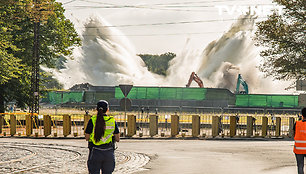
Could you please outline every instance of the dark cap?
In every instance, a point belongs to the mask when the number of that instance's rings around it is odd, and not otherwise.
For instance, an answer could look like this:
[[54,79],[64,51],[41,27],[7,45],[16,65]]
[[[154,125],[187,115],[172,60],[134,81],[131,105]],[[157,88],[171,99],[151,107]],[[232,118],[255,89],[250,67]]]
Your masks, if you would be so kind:
[[97,104],[97,110],[102,109],[104,110],[102,111],[107,111],[107,110],[109,106],[108,102],[104,100],[100,100]]

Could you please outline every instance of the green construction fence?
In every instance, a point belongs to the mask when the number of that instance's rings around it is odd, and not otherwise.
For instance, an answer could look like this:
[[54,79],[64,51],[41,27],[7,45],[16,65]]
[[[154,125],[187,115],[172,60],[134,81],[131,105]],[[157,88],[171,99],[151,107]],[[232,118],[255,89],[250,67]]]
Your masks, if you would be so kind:
[[243,94],[239,94],[237,95],[236,96],[236,104],[234,105],[241,107],[277,107],[279,108],[284,107],[293,108],[298,107],[298,96],[296,95],[273,95],[253,94],[248,94],[250,95]]
[[48,92],[48,99],[51,104],[61,104],[71,102],[82,102],[83,100],[84,92],[77,92],[59,91],[50,91],[52,92]]
[[86,103],[90,103],[95,104],[100,100],[105,100],[109,101],[115,97],[115,92],[113,91],[114,92],[96,91],[86,91],[84,94],[84,102]]
[[[207,90],[204,88],[188,88],[168,87],[136,87],[134,86],[129,93],[127,97],[127,98],[134,99],[149,99],[170,100],[205,100],[206,92]],[[121,90],[117,85],[115,88],[115,98],[118,99],[124,98],[124,96]]]

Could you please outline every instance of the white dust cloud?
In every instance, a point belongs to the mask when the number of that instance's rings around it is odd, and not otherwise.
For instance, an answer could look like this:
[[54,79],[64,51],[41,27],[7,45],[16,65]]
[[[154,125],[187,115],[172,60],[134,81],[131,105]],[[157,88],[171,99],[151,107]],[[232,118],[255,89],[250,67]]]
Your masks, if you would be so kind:
[[[127,83],[140,86],[170,86],[185,87],[191,73],[195,71],[204,83],[204,87],[221,88],[226,88],[234,92],[239,72],[248,84],[250,93],[284,93],[284,88],[289,85],[278,82],[274,82],[270,79],[264,78],[256,67],[259,63],[259,52],[252,40],[252,30],[254,27],[255,17],[248,15],[239,18],[223,36],[212,42],[201,52],[196,51],[189,47],[188,40],[182,52],[170,62],[166,77],[149,72],[141,58],[137,56],[130,42],[124,37],[122,33],[113,27],[104,20],[98,17],[90,17],[84,25],[85,29],[83,33],[83,45],[74,51],[73,60],[69,60],[66,64],[66,69],[60,70],[60,72],[53,71],[54,76],[67,88],[80,83],[89,83],[93,85],[117,85]],[[197,87],[196,83],[192,82],[192,86]],[[277,84],[277,87],[272,87],[272,85]]]
[[[57,73],[54,73],[55,77],[67,88],[79,83],[89,83],[95,85],[117,85],[123,83],[127,83],[137,85],[149,85],[163,82],[157,82],[157,79],[161,79],[159,75],[149,72],[145,64],[140,57],[136,56],[136,53],[128,40],[124,37],[122,37],[122,33],[111,27],[103,27],[106,26],[110,26],[107,22],[100,18],[95,16],[96,17],[91,17],[85,25],[85,30],[82,35],[83,39],[82,47],[74,51],[74,60],[69,60],[66,64],[66,68]],[[114,36],[120,35],[119,39]]]

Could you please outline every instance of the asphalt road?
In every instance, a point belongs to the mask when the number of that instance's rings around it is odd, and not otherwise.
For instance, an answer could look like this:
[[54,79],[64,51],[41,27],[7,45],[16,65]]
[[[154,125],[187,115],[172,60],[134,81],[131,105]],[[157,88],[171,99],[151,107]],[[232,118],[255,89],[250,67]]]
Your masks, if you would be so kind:
[[156,174],[165,173],[169,174],[173,173],[196,174],[258,174],[296,174],[295,159],[292,149],[293,141],[228,141],[182,140],[170,141],[128,141],[120,144],[120,149],[128,150],[139,153],[144,153],[150,156],[151,158],[150,162],[144,167],[150,170],[138,172],[142,174]]
[[[293,145],[293,141],[248,141],[244,140],[240,141],[219,140],[135,140],[125,139],[118,143],[118,148],[116,152],[117,165],[114,173],[159,174],[183,173],[186,174],[253,174],[296,174],[296,164],[294,155],[292,151]],[[26,173],[87,173],[86,162],[88,153],[87,144],[84,139],[39,139],[17,138],[0,138],[1,149],[0,154],[3,158],[0,159],[0,168],[4,171],[0,172],[12,173],[20,171],[29,171]],[[59,166],[62,169],[58,170]]]

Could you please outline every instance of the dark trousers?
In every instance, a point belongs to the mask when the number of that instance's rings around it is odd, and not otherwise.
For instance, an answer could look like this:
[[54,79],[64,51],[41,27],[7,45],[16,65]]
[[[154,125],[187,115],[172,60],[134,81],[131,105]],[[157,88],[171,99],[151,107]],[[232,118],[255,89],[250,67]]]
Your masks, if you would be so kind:
[[87,163],[88,169],[90,174],[100,174],[100,171],[102,171],[102,174],[112,174],[113,170],[114,172],[115,164],[115,160],[114,151],[113,149],[109,150],[99,149],[94,148],[90,151],[89,156]]
[[298,174],[304,174],[304,159],[306,155],[306,154],[295,154],[297,163],[298,170]]

